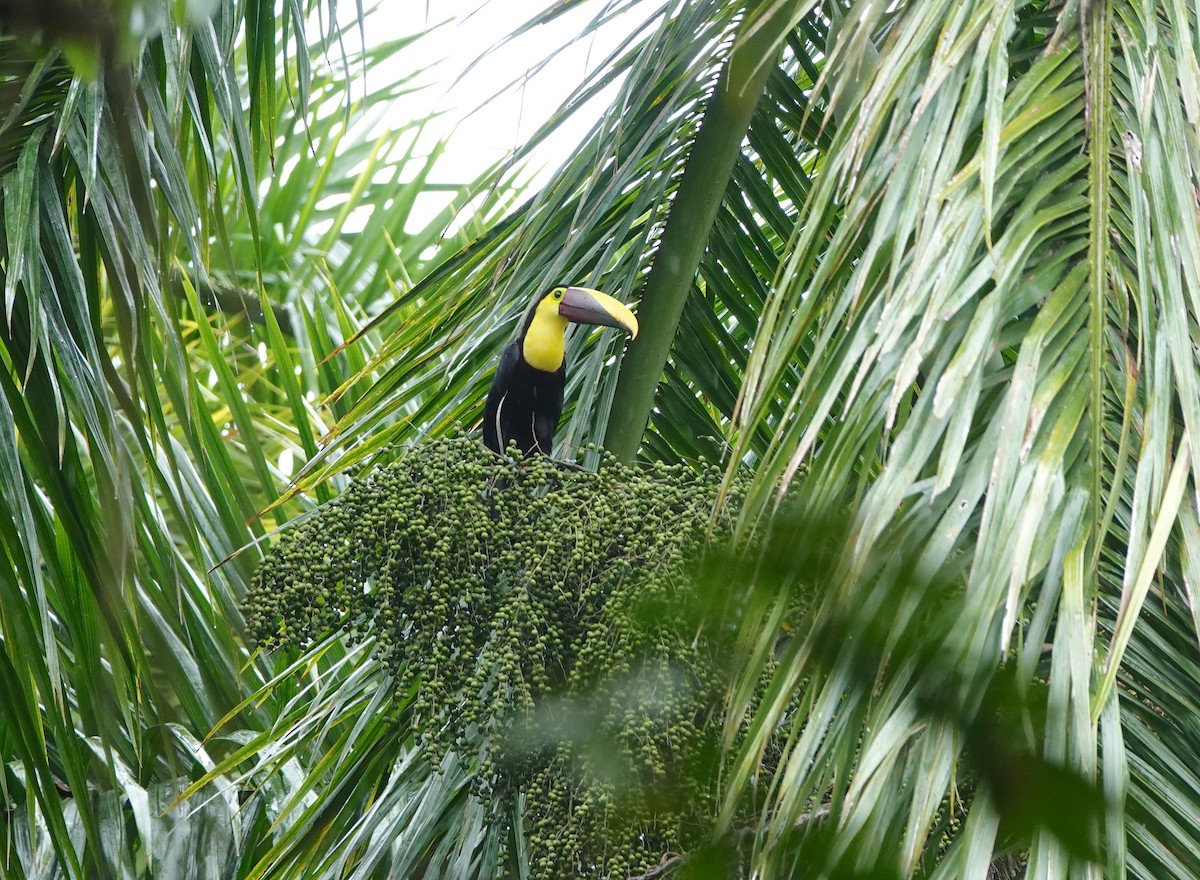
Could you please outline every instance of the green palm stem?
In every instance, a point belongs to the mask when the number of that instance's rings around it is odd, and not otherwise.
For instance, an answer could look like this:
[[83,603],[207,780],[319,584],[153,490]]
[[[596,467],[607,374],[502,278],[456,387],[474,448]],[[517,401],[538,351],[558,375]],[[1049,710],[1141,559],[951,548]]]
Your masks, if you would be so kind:
[[801,5],[800,0],[775,5],[751,3],[706,111],[681,180],[641,300],[638,316],[642,332],[630,345],[622,363],[605,436],[605,445],[621,462],[631,463],[638,451],[654,402],[655,392],[666,363],[688,295],[755,108],[783,40],[792,27]]

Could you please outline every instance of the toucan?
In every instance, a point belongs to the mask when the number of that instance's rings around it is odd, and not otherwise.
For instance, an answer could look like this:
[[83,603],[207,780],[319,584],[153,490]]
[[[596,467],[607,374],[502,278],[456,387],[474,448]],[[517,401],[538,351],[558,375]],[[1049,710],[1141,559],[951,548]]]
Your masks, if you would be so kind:
[[514,440],[523,456],[533,453],[550,454],[563,405],[565,382],[565,332],[568,322],[618,327],[637,337],[638,321],[626,306],[604,293],[583,287],[556,286],[537,297],[525,315],[519,337],[504,348],[487,397],[483,425],[485,446],[502,454]]

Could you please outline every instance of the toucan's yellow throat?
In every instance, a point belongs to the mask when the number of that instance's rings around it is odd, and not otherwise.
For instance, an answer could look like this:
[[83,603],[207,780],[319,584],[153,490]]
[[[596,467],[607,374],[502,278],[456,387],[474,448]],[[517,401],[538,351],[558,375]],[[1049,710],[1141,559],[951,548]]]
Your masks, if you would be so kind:
[[618,327],[637,337],[638,321],[626,306],[610,296],[595,290],[578,287],[556,287],[546,294],[536,305],[527,323],[521,342],[521,350],[524,361],[535,369],[547,372],[557,371],[563,365],[565,348],[564,334],[568,322]]

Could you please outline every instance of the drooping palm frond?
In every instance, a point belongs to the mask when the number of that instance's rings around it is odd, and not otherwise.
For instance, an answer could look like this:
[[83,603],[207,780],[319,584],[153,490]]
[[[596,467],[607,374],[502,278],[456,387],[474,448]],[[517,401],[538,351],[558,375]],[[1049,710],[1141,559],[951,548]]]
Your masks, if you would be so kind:
[[[879,53],[829,148],[761,322],[748,369],[735,460],[752,449],[749,431],[772,435],[755,479],[760,509],[795,478],[817,513],[852,512],[816,613],[776,673],[780,682],[806,681],[812,711],[793,720],[795,740],[777,772],[773,814],[756,837],[764,867],[780,873],[802,817],[826,803],[835,829],[859,848],[839,851],[845,865],[867,850],[904,876],[938,857],[927,833],[952,785],[966,734],[920,710],[921,667],[903,662],[916,609],[943,604],[953,624],[921,632],[956,675],[958,711],[976,718],[979,688],[1007,663],[1026,681],[1048,677],[1042,720],[1028,719],[1017,746],[1102,788],[1110,803],[1105,875],[1161,876],[1178,845],[1156,835],[1178,828],[1193,787],[1185,774],[1178,796],[1151,801],[1146,794],[1145,718],[1127,719],[1112,684],[1121,669],[1153,680],[1154,672],[1125,653],[1151,590],[1170,603],[1191,602],[1191,581],[1178,566],[1180,536],[1195,535],[1194,476],[1197,287],[1196,173],[1183,145],[1195,142],[1194,10],[1115,4],[1076,6],[926,3],[889,8],[852,4],[827,65],[846,65],[856,41],[871,40]],[[1011,804],[984,785],[936,875],[983,877]],[[1101,873],[1063,838],[1041,829],[1018,845],[1030,846],[1029,876]],[[849,634],[878,628],[883,649],[862,681],[861,653],[849,648],[824,665],[812,662],[823,637],[849,620]],[[755,774],[763,742],[784,715],[787,688],[758,715],[756,741],[741,756],[730,795],[734,800]],[[1138,857],[1125,866],[1122,815],[1127,760],[1139,808],[1154,814],[1134,835]],[[941,576],[961,582],[960,600],[926,591]],[[1166,731],[1180,722],[1160,706]],[[832,232],[824,218],[842,212]],[[777,638],[763,630],[751,642]]]
[[[345,123],[349,80],[325,69],[337,33],[309,33],[310,5],[255,4],[219,9],[211,20],[174,20],[189,4],[156,4],[133,69],[114,54],[93,79],[73,78],[52,40],[36,47],[20,35],[0,39],[6,90],[16,101],[3,121],[0,191],[6,223],[0,245],[6,311],[0,329],[0,547],[0,684],[10,709],[0,714],[5,815],[0,827],[0,872],[8,876],[167,876],[181,864],[200,876],[222,877],[260,860],[288,794],[253,802],[242,811],[236,793],[225,788],[181,807],[177,796],[241,741],[269,728],[290,697],[285,686],[264,690],[253,703],[244,698],[276,678],[275,659],[252,656],[240,637],[239,597],[256,558],[252,543],[293,511],[257,516],[285,484],[290,462],[310,456],[330,419],[318,405],[341,381],[337,363],[322,364],[386,294],[389,276],[421,275],[421,253],[438,245],[443,222],[405,237],[400,231],[435,159],[407,151],[403,128],[370,137]],[[364,224],[349,226],[325,205],[307,201],[323,180],[332,192],[357,192],[387,209]],[[405,40],[367,52],[369,63],[403,55]],[[374,278],[361,270],[365,253],[387,254]],[[345,650],[334,646],[315,662],[337,668]],[[288,772],[320,774],[297,762]],[[221,720],[220,739],[203,742]],[[374,164],[358,165],[374,146]]]
[[[166,140],[151,137],[150,119],[162,106],[152,85],[137,102],[132,76],[116,66],[101,81],[63,80],[54,111],[25,125],[21,157],[4,179],[6,317],[3,342],[6,558],[3,644],[6,694],[19,711],[5,714],[6,740],[21,779],[5,800],[18,806],[26,830],[50,829],[31,862],[6,847],[6,871],[73,876],[133,869],[147,840],[145,781],[171,776],[189,759],[168,725],[203,731],[238,694],[236,674],[243,653],[226,621],[234,613],[234,591],[224,572],[210,582],[202,571],[243,543],[244,515],[213,498],[174,434],[163,422],[160,394],[194,395],[181,338],[158,331],[173,325],[159,270],[167,258],[150,207],[160,199],[174,210],[178,228],[192,230],[197,215],[180,185],[181,159]],[[137,818],[135,835],[114,834],[131,810]],[[177,539],[175,525],[187,521],[184,542]],[[113,327],[112,350],[102,326]],[[51,49],[44,64],[60,64]],[[4,826],[19,837],[20,825]]]

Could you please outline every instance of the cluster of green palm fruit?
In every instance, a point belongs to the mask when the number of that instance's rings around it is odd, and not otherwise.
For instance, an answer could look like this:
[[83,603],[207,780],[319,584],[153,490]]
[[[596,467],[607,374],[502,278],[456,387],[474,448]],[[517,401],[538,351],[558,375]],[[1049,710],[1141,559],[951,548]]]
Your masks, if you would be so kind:
[[595,472],[537,456],[523,461],[495,455],[471,439],[429,442],[351,485],[338,500],[282,534],[254,578],[246,604],[249,635],[266,647],[301,647],[331,631],[376,638],[380,659],[393,673],[398,694],[414,694],[408,712],[433,761],[450,749],[479,762],[480,796],[525,793],[528,855],[535,876],[630,876],[653,866],[664,852],[685,850],[688,834],[712,815],[723,678],[710,639],[697,637],[694,580],[710,541],[727,539],[739,499],[736,490],[713,520],[720,470],[658,464],[629,468],[602,453]]

